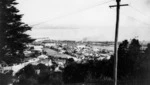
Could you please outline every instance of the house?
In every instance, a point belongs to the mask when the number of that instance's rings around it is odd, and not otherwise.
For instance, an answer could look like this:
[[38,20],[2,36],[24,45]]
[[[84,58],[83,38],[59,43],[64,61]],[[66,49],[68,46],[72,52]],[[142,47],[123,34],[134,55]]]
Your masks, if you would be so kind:
[[80,49],[87,47],[84,45],[77,45],[77,48]]
[[39,46],[41,45],[38,46],[34,46],[34,50],[37,51],[38,51],[42,52],[43,46]]
[[52,47],[56,46],[56,43],[45,43],[44,46],[47,47]]
[[41,55],[36,58],[42,59],[45,59],[49,57],[45,55]]

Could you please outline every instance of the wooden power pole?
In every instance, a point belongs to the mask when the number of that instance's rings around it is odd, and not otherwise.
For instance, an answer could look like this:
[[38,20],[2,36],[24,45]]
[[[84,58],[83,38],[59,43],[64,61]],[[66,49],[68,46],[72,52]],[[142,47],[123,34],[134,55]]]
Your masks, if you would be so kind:
[[115,41],[114,45],[115,43],[114,48],[114,62],[115,60],[114,65],[114,85],[117,85],[117,74],[118,60],[118,49],[117,51],[118,47],[118,33],[119,29],[118,31],[119,27],[119,18],[120,10],[120,6],[128,6],[128,4],[124,4],[120,5],[120,1],[122,0],[116,0],[117,4],[118,5],[111,5],[110,8],[112,7],[116,7],[116,23],[115,36]]

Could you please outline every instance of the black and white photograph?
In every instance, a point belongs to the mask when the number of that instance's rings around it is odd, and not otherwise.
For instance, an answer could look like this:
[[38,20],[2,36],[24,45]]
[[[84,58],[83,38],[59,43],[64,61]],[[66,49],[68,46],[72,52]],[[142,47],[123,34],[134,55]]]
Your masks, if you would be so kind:
[[150,85],[150,0],[0,0],[0,85]]

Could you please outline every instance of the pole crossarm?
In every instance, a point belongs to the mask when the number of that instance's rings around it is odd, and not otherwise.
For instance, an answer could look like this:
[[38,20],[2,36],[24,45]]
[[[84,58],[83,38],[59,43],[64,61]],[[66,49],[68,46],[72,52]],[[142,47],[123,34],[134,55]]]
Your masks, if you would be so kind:
[[[122,5],[118,5],[121,6],[130,6],[127,4],[120,4]],[[110,8],[115,7],[117,7],[117,5],[113,5],[109,6]]]

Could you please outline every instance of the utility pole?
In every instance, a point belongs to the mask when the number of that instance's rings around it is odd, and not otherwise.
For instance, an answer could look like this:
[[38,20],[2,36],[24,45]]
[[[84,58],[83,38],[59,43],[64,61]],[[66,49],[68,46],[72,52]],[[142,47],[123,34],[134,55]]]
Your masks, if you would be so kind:
[[120,5],[120,1],[122,0],[116,0],[117,5],[111,5],[110,8],[112,7],[116,7],[116,23],[115,36],[115,41],[114,45],[115,43],[114,48],[114,85],[117,85],[117,74],[118,60],[118,33],[119,29],[118,31],[119,27],[119,20],[120,10],[120,6],[128,6],[128,4],[124,4]]

